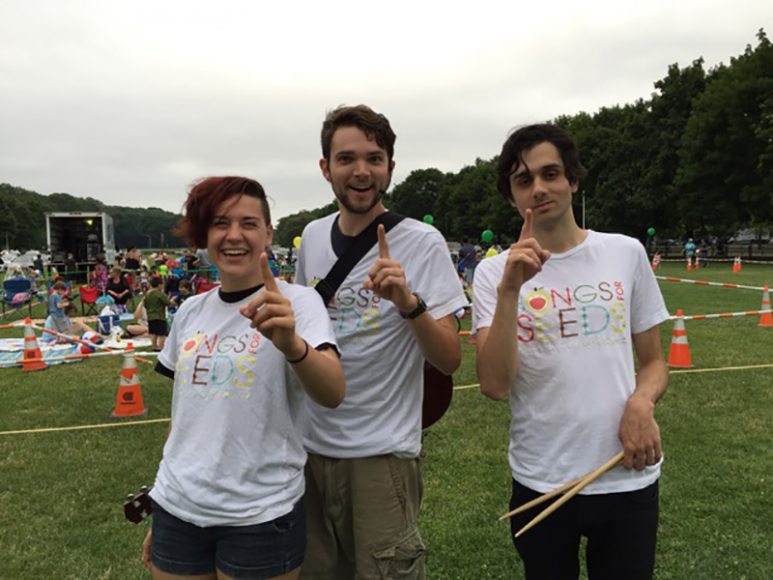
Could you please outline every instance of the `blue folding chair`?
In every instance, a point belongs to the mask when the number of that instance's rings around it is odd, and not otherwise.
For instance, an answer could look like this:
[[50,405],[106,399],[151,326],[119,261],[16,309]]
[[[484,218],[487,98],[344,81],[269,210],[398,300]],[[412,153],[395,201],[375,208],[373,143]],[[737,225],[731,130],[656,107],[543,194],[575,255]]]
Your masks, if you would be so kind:
[[32,280],[25,278],[12,278],[3,281],[2,300],[2,310],[4,316],[8,308],[15,310],[21,310],[26,304],[30,316],[32,316],[33,299],[37,293]]

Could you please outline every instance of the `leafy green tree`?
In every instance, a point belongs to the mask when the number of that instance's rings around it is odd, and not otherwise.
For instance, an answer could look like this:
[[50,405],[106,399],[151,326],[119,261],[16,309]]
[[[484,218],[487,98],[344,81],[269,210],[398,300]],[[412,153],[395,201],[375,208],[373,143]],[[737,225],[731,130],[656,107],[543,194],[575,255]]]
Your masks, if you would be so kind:
[[390,209],[405,216],[421,220],[426,215],[434,215],[438,198],[445,184],[446,176],[439,170],[435,168],[430,168],[412,171],[405,180],[395,186],[390,197]]
[[743,54],[715,70],[703,93],[696,99],[693,113],[688,122],[681,141],[680,164],[675,184],[680,195],[678,208],[689,228],[699,232],[726,235],[751,222],[769,222],[773,217],[770,199],[770,113],[773,102],[773,48],[762,29],[758,34],[757,48],[748,46]]
[[312,210],[299,212],[282,218],[276,224],[274,236],[274,243],[284,247],[292,247],[293,241],[296,236],[301,236],[303,230],[308,223],[337,211],[337,206],[336,202],[331,202],[325,206]]

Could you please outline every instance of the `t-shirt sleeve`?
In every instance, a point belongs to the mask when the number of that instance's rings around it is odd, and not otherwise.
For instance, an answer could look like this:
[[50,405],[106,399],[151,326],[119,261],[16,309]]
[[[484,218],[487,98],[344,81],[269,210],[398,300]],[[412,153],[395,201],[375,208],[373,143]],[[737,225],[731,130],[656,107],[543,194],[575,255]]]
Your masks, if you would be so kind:
[[297,256],[295,272],[295,282],[300,285],[306,286],[308,283],[304,266],[305,262],[305,254],[303,242],[304,239],[310,239],[312,235],[307,235],[308,227],[303,230],[301,239],[302,239],[301,245],[297,252]]
[[302,254],[299,250],[298,258],[295,265],[295,282],[300,285],[307,286],[307,281],[303,265]]
[[411,290],[418,293],[426,302],[428,311],[433,318],[440,319],[468,305],[467,300],[457,273],[451,261],[450,254],[444,239],[438,231],[433,231],[422,237],[412,258],[417,261],[412,269],[413,279],[408,279],[408,285]]
[[636,269],[632,300],[631,325],[631,334],[638,334],[644,332],[668,319],[669,314],[656,279],[649,263],[644,247],[637,243]]
[[165,366],[159,361],[157,360],[155,367],[154,366],[154,371],[168,378],[174,379],[175,375],[174,370],[170,369]]
[[326,343],[333,345],[337,348],[337,344],[334,331],[327,311],[320,296],[314,289],[298,287],[291,301],[296,320],[296,333],[314,348]]
[[492,257],[480,263],[476,268],[473,283],[472,333],[475,334],[479,329],[491,327],[497,302],[497,287],[500,281],[499,277],[496,274],[495,262]]

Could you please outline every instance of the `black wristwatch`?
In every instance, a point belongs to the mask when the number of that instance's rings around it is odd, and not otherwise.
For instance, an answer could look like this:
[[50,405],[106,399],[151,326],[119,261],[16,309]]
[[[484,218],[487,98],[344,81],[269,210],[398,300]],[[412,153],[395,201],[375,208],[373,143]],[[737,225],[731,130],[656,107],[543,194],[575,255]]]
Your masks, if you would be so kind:
[[411,311],[407,313],[399,312],[403,319],[410,320],[414,319],[424,313],[427,309],[427,305],[419,294],[413,291],[412,295],[416,297],[417,301],[417,306]]

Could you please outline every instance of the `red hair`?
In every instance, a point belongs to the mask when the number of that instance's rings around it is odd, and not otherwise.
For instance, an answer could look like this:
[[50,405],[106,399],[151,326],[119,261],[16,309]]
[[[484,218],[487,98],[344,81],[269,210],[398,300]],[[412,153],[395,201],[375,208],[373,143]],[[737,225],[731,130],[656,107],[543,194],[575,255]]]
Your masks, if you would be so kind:
[[232,197],[246,195],[257,198],[261,201],[263,216],[266,225],[271,225],[270,211],[266,195],[262,186],[256,181],[250,178],[234,176],[224,176],[220,177],[206,177],[192,186],[184,205],[184,215],[174,233],[185,238],[190,245],[199,248],[205,248],[207,244],[207,234],[216,212],[222,203]]

